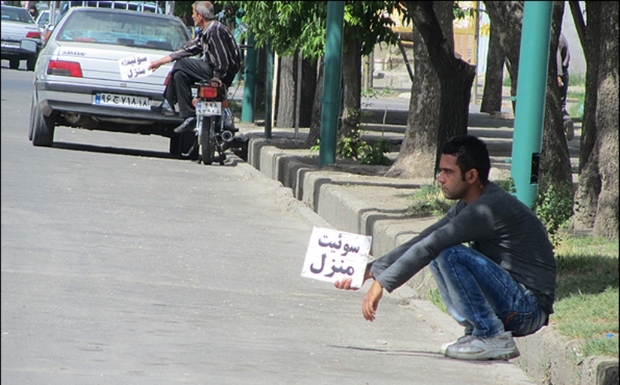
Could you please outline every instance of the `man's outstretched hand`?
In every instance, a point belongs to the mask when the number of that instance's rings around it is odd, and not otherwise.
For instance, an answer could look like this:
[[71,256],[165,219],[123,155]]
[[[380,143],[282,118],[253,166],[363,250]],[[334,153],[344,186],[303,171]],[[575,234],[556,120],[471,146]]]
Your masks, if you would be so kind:
[[159,67],[172,61],[171,57],[168,55],[166,56],[161,58],[153,61],[150,64],[148,69],[154,71],[156,71]]
[[353,287],[351,286],[352,280],[351,278],[346,278],[339,281],[335,281],[334,283],[334,287],[344,290],[357,290],[360,288]]
[[[351,286],[352,280],[352,278],[346,278],[344,279],[339,281],[335,281],[334,283],[334,287],[345,290],[357,290],[360,288],[353,287]],[[367,267],[364,274],[364,280],[362,284],[362,285],[369,279],[374,278],[372,273]]]
[[372,285],[366,294],[363,301],[362,312],[365,319],[369,321],[374,321],[379,302],[382,297],[383,291],[383,287],[378,281],[374,281]]
[[[365,319],[369,321],[374,321],[377,308],[383,293],[383,288],[378,281],[374,281],[368,292],[365,295],[362,308],[362,312]],[[334,287],[345,290],[358,290],[358,288],[351,286],[352,280],[351,278],[346,278],[342,280],[334,282]],[[374,277],[368,268],[365,270],[364,283],[369,279]]]

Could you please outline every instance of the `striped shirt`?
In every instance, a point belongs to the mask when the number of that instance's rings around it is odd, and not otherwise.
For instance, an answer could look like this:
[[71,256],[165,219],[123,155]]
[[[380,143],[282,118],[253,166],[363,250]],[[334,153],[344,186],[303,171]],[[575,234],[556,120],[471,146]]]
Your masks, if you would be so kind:
[[198,33],[196,37],[188,42],[182,47],[170,54],[170,56],[173,60],[177,60],[186,57],[202,54],[202,58],[213,70],[213,77],[218,78],[222,80],[227,75],[231,80],[240,68],[240,59],[239,50],[233,34],[227,27],[218,21],[214,20],[209,23],[207,27]]

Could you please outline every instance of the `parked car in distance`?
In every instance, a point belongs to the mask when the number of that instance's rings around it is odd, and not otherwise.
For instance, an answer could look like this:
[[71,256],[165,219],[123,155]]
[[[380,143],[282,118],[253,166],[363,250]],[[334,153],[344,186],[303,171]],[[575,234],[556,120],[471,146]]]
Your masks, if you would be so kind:
[[164,13],[162,9],[158,6],[156,2],[140,1],[104,1],[99,0],[95,1],[60,1],[58,7],[56,7],[56,15],[53,23],[50,19],[51,14],[49,7],[45,10],[40,12],[36,20],[36,22],[42,32],[42,39],[43,43],[46,41],[54,27],[69,9],[73,7],[87,7],[106,8],[132,10],[134,11],[145,12]]
[[140,71],[133,71],[130,77],[123,79],[120,66],[135,64],[122,59],[135,58],[136,65],[143,65],[160,58],[186,43],[190,39],[185,26],[178,17],[156,13],[103,8],[73,7],[66,12],[54,28],[39,55],[34,77],[29,136],[34,146],[52,146],[55,126],[65,126],[95,130],[158,135],[170,138],[170,153],[176,155],[186,154],[193,143],[193,132],[178,135],[172,130],[183,121],[178,115],[168,116],[151,110],[151,105],[159,105],[163,100],[164,83],[173,63],[166,64],[150,75],[141,76]]
[[[51,12],[50,10],[44,10],[39,13],[39,14],[35,22],[38,26],[40,30],[44,31],[46,27],[50,22],[50,18]],[[60,10],[56,10],[56,19],[54,20],[58,21],[61,15],[61,14]]]
[[[25,8],[1,5],[1,59],[9,60],[9,67],[12,69],[18,69],[21,61],[26,59],[26,68],[31,71],[34,70],[37,57],[41,44],[41,32],[29,12]],[[34,52],[25,49],[22,45],[22,40],[29,40],[36,43],[36,49]]]

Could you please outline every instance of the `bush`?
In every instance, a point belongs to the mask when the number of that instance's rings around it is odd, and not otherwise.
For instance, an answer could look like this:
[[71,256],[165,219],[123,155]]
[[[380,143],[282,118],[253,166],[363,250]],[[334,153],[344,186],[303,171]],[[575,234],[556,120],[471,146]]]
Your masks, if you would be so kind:
[[536,204],[536,214],[547,230],[552,243],[556,246],[561,240],[558,231],[561,227],[565,226],[569,221],[573,214],[573,203],[572,192],[567,189],[561,190],[555,188],[552,184],[544,191],[539,191]]

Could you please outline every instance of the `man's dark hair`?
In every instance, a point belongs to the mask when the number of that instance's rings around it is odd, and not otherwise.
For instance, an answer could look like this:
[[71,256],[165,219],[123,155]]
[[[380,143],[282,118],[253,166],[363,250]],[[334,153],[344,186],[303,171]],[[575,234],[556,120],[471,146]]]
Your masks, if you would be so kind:
[[441,154],[452,155],[457,158],[456,163],[460,168],[463,180],[465,180],[465,173],[472,169],[477,169],[480,182],[485,183],[487,182],[490,169],[490,160],[488,151],[485,143],[478,138],[472,135],[460,135],[451,138],[443,145]]

